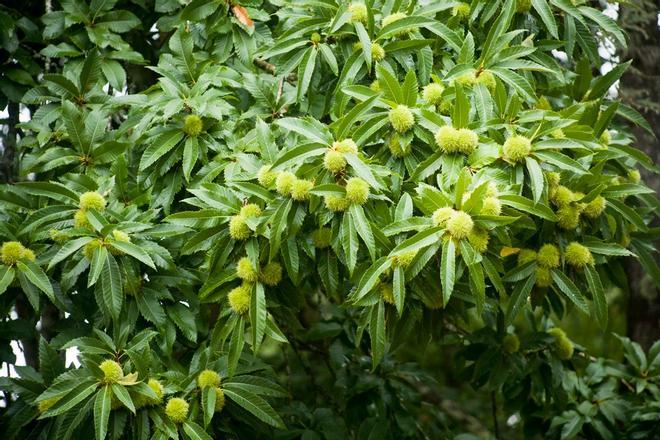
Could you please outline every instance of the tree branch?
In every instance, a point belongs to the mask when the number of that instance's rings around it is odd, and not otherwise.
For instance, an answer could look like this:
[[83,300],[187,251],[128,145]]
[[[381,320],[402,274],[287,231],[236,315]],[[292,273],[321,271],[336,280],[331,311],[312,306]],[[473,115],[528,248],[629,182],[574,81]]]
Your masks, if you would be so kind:
[[[277,74],[276,73],[276,67],[274,64],[270,63],[263,59],[255,58],[253,61],[254,65],[267,72],[273,75]],[[297,81],[297,76],[295,73],[291,73],[285,77],[286,81],[293,84]]]

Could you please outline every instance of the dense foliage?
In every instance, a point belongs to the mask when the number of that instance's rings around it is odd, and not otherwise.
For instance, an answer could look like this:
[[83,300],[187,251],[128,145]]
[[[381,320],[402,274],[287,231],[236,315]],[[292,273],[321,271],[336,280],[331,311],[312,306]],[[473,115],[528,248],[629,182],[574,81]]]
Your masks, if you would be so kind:
[[[608,291],[628,286],[623,262],[636,257],[658,286],[660,275],[655,259],[657,199],[640,178],[638,166],[656,172],[651,160],[635,147],[627,123],[651,130],[641,116],[611,93],[629,63],[621,63],[600,75],[599,43],[627,43],[616,22],[584,0],[360,1],[311,0],[181,1],[59,0],[42,16],[1,7],[3,65],[0,106],[22,106],[30,117],[10,129],[19,131],[12,183],[0,188],[0,305],[3,311],[1,361],[16,363],[8,342],[16,339],[35,348],[34,359],[1,382],[6,404],[0,418],[4,438],[192,438],[292,438],[321,439],[442,438],[461,433],[532,438],[651,438],[660,434],[660,342],[647,351],[623,336],[624,361],[595,358],[557,325],[564,315],[574,314],[583,326],[608,330]],[[445,380],[461,383],[493,415],[491,433],[470,426],[470,417],[442,400],[448,385],[439,383],[428,358],[452,355],[452,371]],[[64,352],[78,348],[81,366],[64,365]]]

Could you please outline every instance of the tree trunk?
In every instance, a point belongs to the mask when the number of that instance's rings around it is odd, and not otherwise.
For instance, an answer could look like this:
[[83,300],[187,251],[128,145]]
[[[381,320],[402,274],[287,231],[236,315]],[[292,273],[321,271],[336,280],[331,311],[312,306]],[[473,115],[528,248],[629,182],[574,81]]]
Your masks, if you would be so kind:
[[13,183],[17,168],[16,147],[18,135],[16,126],[19,122],[19,115],[20,109],[18,103],[10,102],[7,107],[8,112],[7,125],[7,132],[2,134],[2,149],[0,159],[0,183]]

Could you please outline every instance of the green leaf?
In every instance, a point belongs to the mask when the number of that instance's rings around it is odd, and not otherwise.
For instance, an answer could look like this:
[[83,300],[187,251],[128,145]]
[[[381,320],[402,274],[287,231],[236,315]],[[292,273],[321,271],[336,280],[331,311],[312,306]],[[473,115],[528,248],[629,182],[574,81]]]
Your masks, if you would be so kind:
[[385,97],[397,103],[404,103],[403,92],[396,78],[382,65],[378,64],[376,68],[377,75],[381,89],[385,92]]
[[0,265],[0,294],[4,293],[9,285],[11,284],[15,276],[15,272],[13,268],[8,266]]
[[47,383],[51,383],[56,377],[64,371],[64,360],[60,358],[59,354],[41,335],[39,338],[39,347],[38,351],[39,355],[39,370]]
[[172,129],[161,134],[154,139],[144,152],[140,161],[140,165],[139,167],[140,171],[145,170],[170,151],[179,143],[184,136],[183,132],[177,129]]
[[517,282],[515,287],[509,299],[505,318],[505,322],[508,324],[512,323],[522,308],[526,303],[532,288],[535,282],[535,274],[533,273],[523,282]]
[[372,56],[371,58],[371,48],[372,44],[368,34],[364,26],[361,22],[355,22],[354,25],[359,41],[361,45],[361,50],[367,66],[371,71]]
[[81,113],[71,101],[62,101],[62,114],[69,137],[80,153],[85,154],[89,152],[90,145],[88,139],[85,134],[85,129],[83,117]]
[[[96,21],[96,25],[95,29],[102,31],[106,28],[114,32],[122,33],[127,32],[141,24],[140,19],[131,12],[124,10],[115,10],[102,15]],[[123,57],[138,63],[142,58],[138,55],[130,57]],[[121,54],[121,51],[117,56],[118,58]]]
[[[604,186],[601,194],[605,197],[612,198],[627,197],[633,195],[648,194],[652,194],[656,191],[644,185],[628,183],[621,184],[605,187]],[[591,200],[586,200],[582,199],[581,201],[587,202]]]
[[432,227],[418,233],[402,242],[393,249],[389,255],[391,257],[414,251],[418,251],[435,243],[441,238],[444,232],[444,229],[437,227]]
[[532,153],[535,156],[543,162],[546,162],[556,166],[561,169],[566,170],[581,175],[587,173],[587,172],[578,162],[563,154],[555,151],[537,150]]
[[101,65],[101,69],[105,77],[108,82],[115,90],[122,91],[126,82],[126,73],[124,69],[120,63],[114,60],[109,60],[107,59],[102,61]]
[[107,256],[108,249],[104,246],[101,246],[94,249],[93,255],[90,264],[90,268],[88,276],[88,287],[93,286],[97,282],[100,275],[104,267]]
[[252,195],[257,197],[267,202],[271,201],[275,198],[271,192],[259,185],[249,182],[226,182],[228,187],[235,188],[246,195]]
[[595,79],[591,88],[583,100],[592,100],[600,98],[604,96],[612,85],[618,80],[620,79],[623,74],[633,61],[631,59],[630,61],[617,65],[611,70],[604,75]]
[[593,266],[589,265],[585,267],[585,275],[589,289],[592,295],[593,301],[595,308],[595,315],[601,329],[606,330],[608,318],[608,312],[607,301],[599,274]]
[[139,310],[145,319],[159,326],[164,325],[166,317],[165,312],[154,292],[143,291],[134,296]]
[[639,230],[643,231],[647,231],[648,229],[643,219],[637,212],[620,201],[614,199],[610,199],[607,201],[607,205],[617,212],[632,224],[636,226]]
[[228,358],[228,377],[232,377],[236,370],[244,344],[244,330],[245,322],[243,316],[240,316],[236,321],[231,337],[230,342]]
[[258,376],[244,375],[234,377],[230,382],[223,382],[226,384],[231,383],[234,388],[246,390],[255,394],[259,395],[277,397],[288,397],[289,395],[285,389],[268,379]]
[[584,25],[584,21],[582,15],[579,10],[574,3],[570,0],[549,0],[553,5],[562,10],[577,20]]
[[543,22],[550,33],[555,39],[559,39],[557,25],[552,11],[546,0],[532,0],[532,4],[533,8],[537,11]]
[[578,308],[578,309],[587,314],[589,313],[588,306],[585,299],[580,291],[570,278],[568,278],[561,270],[551,270],[552,278],[556,285]]
[[296,49],[309,43],[309,39],[305,38],[287,38],[280,42],[279,42],[269,49],[262,54],[263,58],[271,58],[281,54],[290,53]]
[[27,298],[34,310],[34,311],[39,312],[40,310],[40,292],[38,288],[32,283],[27,279],[26,275],[19,271],[15,273],[23,292]]
[[95,381],[86,380],[78,385],[73,387],[69,392],[62,397],[48,410],[41,415],[40,418],[54,417],[64,413],[70,410],[89,396],[97,389],[98,385]]
[[362,239],[366,245],[372,260],[375,260],[376,256],[375,240],[371,228],[371,224],[367,219],[364,213],[362,206],[354,204],[350,206],[348,213],[352,218],[352,222],[358,234]]
[[203,415],[204,422],[204,426],[207,427],[211,421],[215,412],[215,406],[217,397],[215,387],[206,387],[201,390],[201,403]]
[[359,177],[366,181],[372,188],[377,189],[381,189],[382,186],[380,184],[375,178],[369,166],[364,163],[358,156],[352,153],[345,153],[344,156],[349,165],[351,166],[357,175]]
[[482,261],[482,257],[471,245],[468,240],[463,239],[459,241],[459,246],[461,253],[461,255],[467,266],[475,265]]
[[498,67],[493,67],[489,69],[504,82],[508,84],[511,88],[517,92],[529,102],[536,102],[536,98],[534,89],[528,81],[522,76],[510,70]]
[[485,85],[481,84],[476,84],[473,88],[473,95],[475,104],[478,114],[479,118],[483,124],[490,120],[493,116],[493,102],[492,98],[488,89]]
[[363,66],[364,60],[359,51],[355,51],[346,61],[340,75],[337,85],[335,89],[335,93],[341,93],[342,89],[346,83],[352,83],[356,74],[358,73]]
[[99,440],[104,440],[107,434],[109,418],[111,409],[112,397],[111,385],[105,385],[96,395],[94,406],[94,423],[96,439]]
[[604,255],[617,256],[630,256],[634,254],[620,245],[616,243],[609,243],[595,239],[586,239],[581,243],[585,246],[593,253]]
[[471,191],[465,203],[461,203],[461,209],[466,212],[470,213],[471,215],[475,215],[479,213],[483,205],[483,201],[488,190],[489,182],[483,182]]
[[308,48],[298,68],[298,79],[297,100],[302,101],[303,96],[306,94],[314,72],[316,61],[316,57],[318,53],[317,49],[313,46]]
[[406,74],[404,82],[402,86],[402,91],[404,104],[410,107],[415,107],[417,103],[417,98],[419,93],[418,88],[418,84],[416,75],[414,70],[410,69]]
[[283,332],[278,328],[276,323],[274,322],[272,317],[268,317],[266,328],[266,334],[272,339],[278,342],[285,343],[289,343],[289,342]]
[[359,120],[361,116],[369,111],[376,104],[379,97],[378,95],[373,95],[355,106],[346,114],[334,123],[333,126],[337,135],[337,139],[343,139],[347,137],[349,133],[349,130],[354,123]]
[[[333,72],[336,77],[339,73],[337,60],[332,49],[326,44],[321,44],[318,46],[321,53],[322,57]],[[302,41],[305,43],[307,41]]]
[[649,248],[647,244],[635,239],[632,241],[635,254],[639,257],[639,261],[643,268],[653,281],[656,288],[660,289],[660,268],[658,265],[656,257],[654,253],[656,251],[652,248]]
[[480,60],[481,64],[484,64],[492,58],[493,54],[491,53],[502,35],[508,30],[516,10],[515,0],[506,0],[504,4],[500,6],[499,10],[501,11],[498,17],[490,28],[482,49],[482,54]]
[[129,393],[124,386],[113,382],[112,386],[112,390],[114,394],[124,405],[127,409],[128,408],[134,415],[136,410],[133,402],[131,398]]
[[316,157],[322,155],[328,150],[328,146],[324,144],[314,143],[310,144],[306,144],[300,145],[288,150],[284,151],[271,166],[271,171],[276,171],[284,169],[287,166],[293,163],[302,164],[307,158]]
[[492,257],[485,255],[482,260],[482,265],[487,275],[493,286],[500,295],[505,295],[506,291],[504,285],[497,269],[491,260]]
[[342,247],[345,254],[349,271],[352,274],[357,262],[357,256],[359,248],[359,243],[357,237],[357,233],[352,216],[348,215],[344,215],[342,220],[341,233]]
[[585,422],[585,417],[576,413],[577,412],[573,411],[561,430],[561,439],[564,440],[574,438],[581,431],[583,426]]
[[379,277],[383,272],[391,267],[392,260],[387,257],[382,257],[374,262],[363,274],[356,288],[355,292],[351,294],[351,299],[353,302],[357,302],[369,293],[376,285],[379,281]]
[[192,34],[183,26],[169,39],[169,45],[172,52],[178,55],[183,62],[185,72],[190,82],[194,83],[196,80],[196,68],[195,70],[196,63],[194,59],[193,52],[194,44],[192,38]]
[[485,291],[485,282],[483,270],[481,264],[474,264],[469,266],[468,265],[470,283],[471,289],[474,296],[478,314],[482,314],[486,300]]
[[371,343],[372,365],[372,369],[376,368],[384,357],[386,348],[385,319],[385,309],[384,302],[381,300],[371,308],[371,318],[369,327],[369,331]]
[[469,123],[470,103],[469,99],[464,92],[460,84],[456,83],[455,88],[455,96],[453,109],[452,116],[452,123],[455,128],[463,128],[467,127]]
[[284,424],[281,418],[265,400],[255,394],[242,390],[238,390],[229,383],[223,387],[225,395],[235,403],[262,421],[272,426],[279,428],[284,428]]
[[531,188],[535,203],[538,203],[542,195],[544,187],[544,178],[542,170],[537,161],[529,157],[525,158],[527,168],[531,182]]
[[88,337],[82,337],[73,339],[62,345],[61,349],[65,349],[73,347],[78,347],[83,351],[90,354],[98,354],[106,357],[115,355],[116,347],[112,347],[96,338]]
[[430,18],[418,16],[408,16],[395,21],[381,28],[379,33],[377,35],[377,40],[381,40],[401,33],[405,31],[437,24],[438,22]]
[[439,150],[434,153],[430,155],[425,159],[418,165],[413,173],[410,178],[411,181],[420,181],[425,179],[433,174],[442,167],[444,160],[446,156],[442,151]]
[[588,203],[592,201],[602,193],[602,192],[606,187],[606,185],[602,184],[600,184],[595,187],[579,200],[582,203]]
[[56,182],[18,182],[15,187],[23,189],[29,194],[47,197],[68,204],[74,204],[77,206],[79,202],[79,195],[60,183]]
[[195,316],[190,308],[180,302],[172,306],[168,306],[166,309],[168,315],[177,327],[179,328],[186,338],[195,343],[198,334],[195,320]]
[[655,134],[650,124],[638,111],[627,105],[620,103],[617,109],[617,114],[623,117],[646,130],[647,132],[655,137]]
[[324,145],[327,147],[331,146],[333,140],[329,133],[324,129],[319,129],[320,122],[310,119],[288,118],[277,119],[276,124],[283,128],[283,129],[292,131],[302,136],[306,139],[312,142]]
[[79,78],[80,90],[87,91],[91,89],[93,85],[97,82],[101,71],[101,65],[99,55],[97,50],[93,49],[88,51],[84,60]]
[[462,168],[458,176],[458,180],[455,182],[454,197],[454,204],[458,208],[462,208],[463,196],[469,185],[472,179],[471,174],[468,168]]
[[597,121],[593,127],[595,137],[600,137],[605,130],[611,123],[614,116],[619,105],[619,102],[614,102],[608,106],[605,110],[601,111]]
[[104,215],[94,209],[90,209],[84,213],[88,221],[92,227],[95,231],[100,233],[109,223],[104,216]]
[[204,429],[194,422],[188,420],[183,423],[183,429],[190,438],[192,440],[213,440],[213,437],[206,433]]
[[400,317],[402,314],[405,301],[405,296],[406,292],[405,287],[405,269],[399,266],[394,269],[393,278],[393,293],[396,309]]
[[55,300],[53,288],[48,277],[42,269],[35,262],[24,259],[17,262],[17,269],[26,276],[28,280],[43,292],[55,303]]
[[185,142],[184,146],[183,159],[182,164],[183,168],[184,178],[188,181],[195,165],[198,159],[199,147],[197,137],[188,137]]
[[215,1],[203,0],[193,0],[192,2],[188,3],[181,13],[181,20],[200,21],[212,14],[219,7],[219,2]]
[[442,23],[438,22],[428,25],[423,26],[431,32],[438,36],[446,42],[454,51],[459,52],[461,47],[462,38],[458,34]]
[[397,54],[399,52],[403,52],[400,54],[409,53],[412,51],[418,51],[420,54],[420,60],[422,64],[420,66],[420,80],[425,83],[428,82],[428,78],[426,70],[428,67],[428,60],[432,58],[432,52],[429,53],[430,48],[427,46],[431,46],[435,41],[434,39],[415,39],[411,40],[392,40],[385,44],[384,47],[385,53],[389,55]]
[[114,320],[118,320],[120,315],[123,303],[123,293],[121,277],[119,267],[114,257],[108,252],[106,255],[106,259],[103,270],[101,273],[101,289],[103,299]]
[[456,262],[455,259],[455,244],[453,240],[449,239],[443,243],[442,250],[441,270],[440,273],[441,283],[443,291],[443,304],[446,306],[453,292],[455,281]]
[[[43,79],[48,89],[52,91],[61,97],[68,98],[66,99],[72,98],[79,97],[81,94],[77,87],[68,79],[64,75],[58,74],[44,74]],[[74,105],[69,102],[68,104]]]
[[596,23],[604,31],[614,36],[617,40],[619,45],[625,48],[626,46],[626,40],[625,35],[615,20],[607,16],[602,12],[596,9],[586,6],[577,7],[583,15]]
[[139,332],[132,338],[128,344],[127,349],[138,351],[143,349],[147,347],[152,339],[158,335],[158,332],[148,328]]
[[251,324],[253,352],[257,353],[263,340],[266,326],[267,315],[265,294],[263,285],[261,283],[257,283],[252,291],[249,315]]
[[279,250],[282,235],[287,225],[287,220],[289,212],[292,206],[292,199],[286,199],[288,200],[283,200],[275,212],[271,219],[270,251],[269,260],[273,260]]
[[126,242],[112,239],[111,238],[110,243],[112,247],[132,257],[145,264],[153,269],[156,269],[154,262],[144,249],[130,242]]
[[546,205],[539,203],[535,203],[531,200],[518,195],[506,194],[499,197],[502,204],[509,206],[518,210],[523,211],[541,218],[552,221],[558,221],[553,211]]
[[98,142],[102,137],[108,122],[107,117],[100,110],[96,109],[85,115],[85,124],[84,134],[89,144],[89,150],[91,150],[91,145]]

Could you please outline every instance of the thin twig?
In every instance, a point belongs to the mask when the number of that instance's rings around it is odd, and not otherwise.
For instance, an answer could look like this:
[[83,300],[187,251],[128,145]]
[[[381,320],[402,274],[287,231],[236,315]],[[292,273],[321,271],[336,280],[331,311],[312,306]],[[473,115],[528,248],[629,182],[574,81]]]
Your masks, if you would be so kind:
[[283,85],[284,79],[283,77],[279,79],[277,94],[276,99],[276,101],[278,104],[282,95],[283,89]]
[[[263,59],[255,58],[253,61],[254,65],[267,72],[275,76],[276,70],[276,66]],[[297,75],[294,73],[290,73],[285,77],[286,81],[293,84],[297,81]]]
[[255,58],[253,61],[256,66],[267,72],[271,74],[275,74],[276,66],[262,59]]
[[497,404],[495,391],[491,392],[492,415],[493,420],[494,434],[496,439],[499,439],[499,426],[497,416]]

